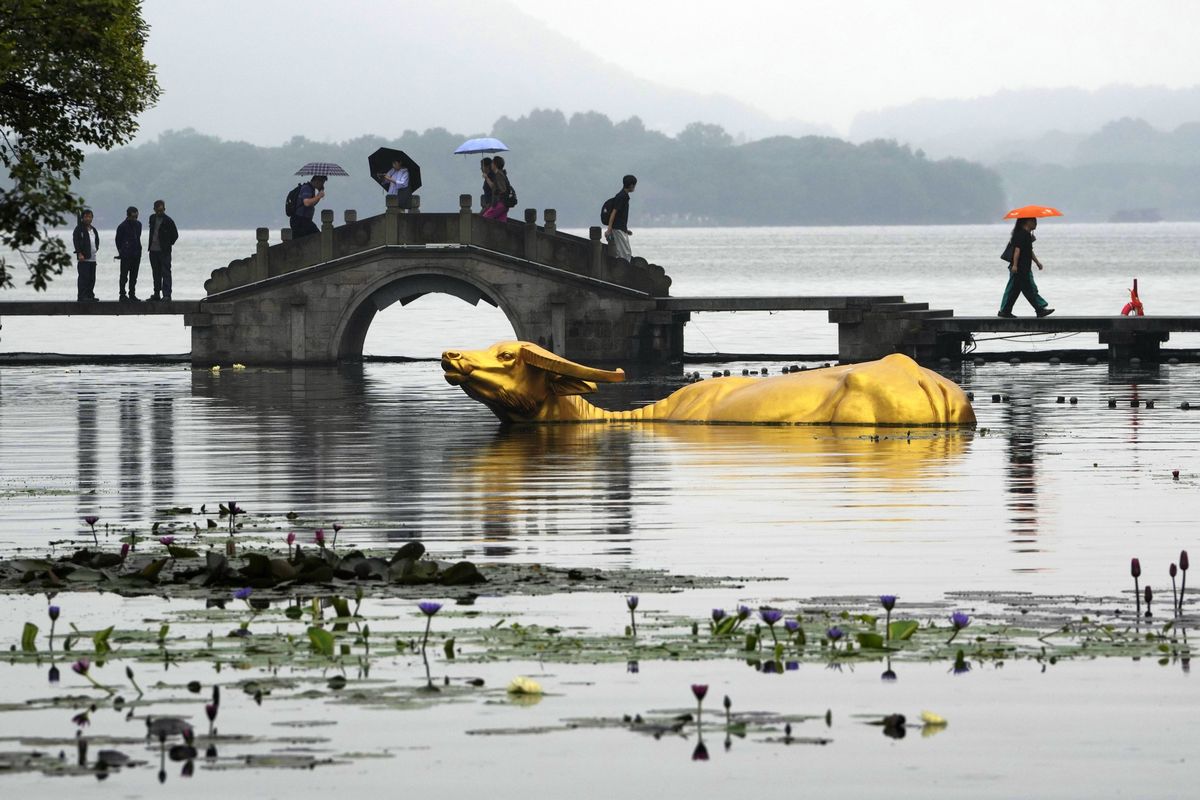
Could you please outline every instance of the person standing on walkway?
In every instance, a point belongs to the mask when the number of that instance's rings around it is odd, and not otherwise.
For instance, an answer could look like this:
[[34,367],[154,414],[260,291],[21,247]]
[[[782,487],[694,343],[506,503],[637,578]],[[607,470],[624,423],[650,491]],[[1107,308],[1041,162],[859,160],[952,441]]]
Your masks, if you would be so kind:
[[623,177],[623,187],[604,207],[610,209],[607,215],[605,237],[609,242],[610,256],[627,261],[631,261],[632,255],[629,237],[632,233],[628,228],[628,219],[630,195],[636,188],[637,179],[634,175],[628,174]]
[[505,162],[502,156],[495,156],[492,160],[491,171],[484,177],[491,189],[492,199],[491,205],[482,213],[483,218],[501,221],[508,221],[508,199],[510,186],[505,169]]
[[1036,264],[1039,270],[1043,270],[1043,265],[1033,252],[1033,244],[1036,239],[1032,232],[1037,226],[1037,218],[1022,218],[1017,220],[1013,230],[1009,245],[1005,252],[1009,266],[1009,279],[1002,298],[1002,303],[998,316],[1004,318],[1014,318],[1013,310],[1018,294],[1024,295],[1026,299],[1033,307],[1038,318],[1047,316],[1055,312],[1045,299],[1040,296],[1032,274],[1032,265]]
[[[127,210],[127,217],[116,229],[115,242],[120,263],[119,302],[141,302],[136,295],[136,284],[142,252],[141,236],[142,232],[142,224],[138,219],[138,208],[130,206]],[[128,281],[128,295],[125,289]]]
[[311,176],[309,181],[302,184],[295,210],[290,219],[293,240],[316,234],[320,232],[314,221],[315,207],[325,196],[324,188],[327,178],[323,175]]
[[73,247],[76,255],[78,275],[77,284],[77,302],[93,302],[99,300],[94,293],[96,277],[97,255],[99,247],[99,236],[93,225],[93,212],[89,209],[84,209],[80,216],[78,224],[73,232]]
[[480,210],[485,211],[491,207],[493,199],[491,185],[488,178],[492,168],[493,159],[490,157],[485,157],[481,159],[480,166],[483,180]]
[[175,222],[165,212],[165,202],[160,199],[154,202],[153,207],[154,212],[148,220],[149,236],[148,249],[153,279],[153,294],[149,300],[157,301],[161,300],[170,301],[172,297],[172,249],[178,238],[178,232]]
[[383,176],[388,184],[386,195],[394,195],[398,197],[398,208],[403,209],[410,209],[412,193],[410,186],[410,172],[399,160],[393,160],[391,169]]

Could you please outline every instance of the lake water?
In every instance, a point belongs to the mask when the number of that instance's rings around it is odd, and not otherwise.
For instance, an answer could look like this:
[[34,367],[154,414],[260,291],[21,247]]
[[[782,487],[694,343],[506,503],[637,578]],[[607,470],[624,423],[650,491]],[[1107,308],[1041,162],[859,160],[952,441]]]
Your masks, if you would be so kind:
[[[1184,400],[1200,407],[1200,366],[969,365],[947,374],[975,394],[979,428],[973,432],[885,432],[878,442],[856,429],[679,426],[569,426],[502,430],[487,410],[444,382],[435,362],[413,362],[312,369],[193,370],[184,366],[0,367],[0,552],[42,553],[51,540],[82,537],[81,515],[148,529],[164,507],[236,500],[252,512],[341,521],[355,544],[380,545],[418,538],[438,557],[572,566],[664,568],[677,573],[751,578],[743,588],[643,595],[646,613],[704,615],[714,606],[803,603],[820,596],[899,594],[904,602],[938,603],[957,592],[1022,591],[1039,595],[1129,598],[1129,558],[1137,555],[1161,599],[1168,586],[1167,564],[1196,540],[1200,509],[1197,412],[1178,408]],[[387,755],[304,772],[207,770],[157,786],[154,766],[125,771],[85,790],[112,797],[246,793],[267,797],[334,791],[593,797],[817,791],[824,796],[993,797],[1191,796],[1190,744],[1200,732],[1200,709],[1186,669],[1125,658],[1044,665],[1025,660],[948,675],[947,664],[906,664],[886,683],[871,664],[841,671],[808,665],[780,677],[761,674],[736,661],[582,665],[437,662],[436,672],[502,686],[516,673],[535,674],[551,694],[536,706],[517,706],[492,697],[409,710],[384,710],[280,696],[258,707],[243,693],[227,690],[221,730],[247,734],[312,733],[285,724],[320,717],[324,744],[278,744],[278,750]],[[673,294],[899,293],[962,313],[993,313],[1004,276],[998,257],[1005,228],[939,228],[637,231],[634,245],[676,278]],[[1092,226],[1047,223],[1039,230],[1043,293],[1064,313],[1108,313],[1120,308],[1129,279],[1137,275],[1150,313],[1191,313],[1200,225]],[[529,736],[467,736],[467,730],[561,724],[562,719],[693,707],[688,683],[710,682],[713,708],[728,693],[738,707],[834,717],[798,725],[797,735],[833,737],[829,746],[782,748],[741,740],[725,753],[714,731],[711,761],[692,762],[693,740],[597,729]],[[438,297],[381,314],[368,340],[369,352],[429,356],[448,346],[482,346],[512,334],[500,313]],[[10,319],[5,321],[3,349],[69,352],[185,352],[188,340],[178,321]],[[688,350],[820,352],[834,349],[834,329],[820,314],[700,315],[688,330]],[[86,685],[66,670],[60,690],[46,688],[44,667],[0,663],[0,736],[71,736],[79,700],[56,709],[16,710],[29,697],[86,695]],[[476,607],[499,618],[618,633],[627,619],[622,598],[606,594],[494,599],[483,593]],[[63,593],[54,600],[81,629],[153,626],[198,604]],[[211,267],[249,250],[244,234],[191,232],[180,249],[176,297]],[[952,721],[940,736],[890,740],[853,716],[901,712],[912,718],[929,707]],[[251,667],[229,676],[196,666],[137,665],[142,685],[226,682],[274,672]],[[600,389],[597,404],[624,407],[664,396],[681,382],[656,376]],[[15,645],[24,620],[44,621],[46,598],[4,597],[0,631]],[[96,715],[90,734],[139,736],[145,725],[107,708]],[[414,624],[410,602],[370,603],[372,629]],[[0,779],[5,791],[43,797],[68,785],[28,775]],[[371,678],[406,686],[423,675],[419,659],[401,657]],[[201,699],[172,711],[204,720]],[[746,361],[719,365],[734,370],[779,366]],[[117,681],[119,660],[103,671]],[[70,295],[64,281],[49,296]]]
[[[1008,225],[973,226],[716,229],[638,229],[633,238],[634,253],[663,266],[674,281],[671,292],[677,296],[848,294],[895,294],[960,314],[995,314],[1007,276],[999,256],[1008,238]],[[1119,314],[1133,278],[1139,278],[1140,293],[1149,314],[1194,314],[1200,255],[1200,223],[1095,225],[1049,220],[1038,229],[1037,253],[1047,269],[1036,274],[1040,290],[1061,315]],[[123,353],[187,353],[191,341],[179,318],[56,318],[3,319],[0,352]],[[377,316],[366,341],[366,354],[434,357],[450,344],[473,347],[512,337],[512,327],[499,310],[485,304],[474,308],[446,295],[432,295],[404,307],[395,304]],[[685,329],[686,350],[700,353],[836,353],[836,328],[823,312],[740,312],[695,314]],[[252,231],[185,231],[174,254],[175,299],[199,299],[211,270],[254,252]],[[1094,334],[980,339],[980,351],[1099,347]],[[116,299],[119,271],[110,249],[101,253],[96,293],[103,299]],[[3,294],[11,299],[75,298],[74,274],[66,274],[43,295],[22,286]],[[143,258],[138,290],[143,297],[151,293],[149,261]],[[1167,346],[1200,347],[1200,334],[1175,336]],[[112,231],[101,230],[102,247],[112,241]],[[1032,314],[1023,299],[1015,313]]]

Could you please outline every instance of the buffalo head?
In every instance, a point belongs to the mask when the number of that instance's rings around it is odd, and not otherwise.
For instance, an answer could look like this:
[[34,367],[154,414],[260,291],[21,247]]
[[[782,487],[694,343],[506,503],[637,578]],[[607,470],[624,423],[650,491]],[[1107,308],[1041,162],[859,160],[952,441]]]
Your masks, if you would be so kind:
[[460,386],[469,396],[484,404],[503,421],[510,422],[578,418],[572,411],[562,407],[562,400],[570,396],[596,391],[596,382],[615,382],[624,380],[624,370],[607,371],[577,364],[529,342],[511,341],[497,344],[485,350],[444,352],[441,361],[445,379],[452,385]]

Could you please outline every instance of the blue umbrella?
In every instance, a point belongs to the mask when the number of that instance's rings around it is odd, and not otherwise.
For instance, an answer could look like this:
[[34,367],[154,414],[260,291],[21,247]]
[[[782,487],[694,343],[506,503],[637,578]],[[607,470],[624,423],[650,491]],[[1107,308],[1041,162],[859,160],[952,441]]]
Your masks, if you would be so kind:
[[496,138],[484,137],[486,138],[477,138],[466,141],[455,150],[453,154],[464,154],[495,153],[509,150],[505,144]]

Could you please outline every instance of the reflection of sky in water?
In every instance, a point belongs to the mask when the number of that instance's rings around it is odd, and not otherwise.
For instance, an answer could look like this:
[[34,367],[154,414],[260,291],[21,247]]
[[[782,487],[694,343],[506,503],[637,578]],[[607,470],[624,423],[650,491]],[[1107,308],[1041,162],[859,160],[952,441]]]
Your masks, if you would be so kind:
[[[979,432],[879,430],[880,440],[853,429],[657,425],[557,426],[502,429],[485,409],[442,381],[436,364],[414,363],[331,370],[192,371],[170,367],[9,368],[0,377],[0,490],[5,494],[0,544],[7,551],[78,533],[77,517],[93,510],[109,522],[150,524],[157,508],[237,500],[252,511],[345,521],[356,543],[423,539],[433,552],[570,565],[637,565],[705,573],[785,577],[796,592],[823,593],[1002,588],[1042,591],[1113,591],[1132,555],[1140,555],[1155,588],[1166,585],[1165,565],[1187,546],[1196,509],[1193,420],[1177,404],[1200,397],[1200,371],[1190,365],[1124,374],[1103,367],[990,365],[955,376],[976,393]],[[658,378],[599,393],[599,404],[631,404],[664,394],[671,386]],[[1157,400],[1157,408],[1130,407],[1134,397]],[[1057,395],[1079,396],[1079,405],[1054,403]],[[989,403],[992,393],[1011,395],[1010,403]]]

